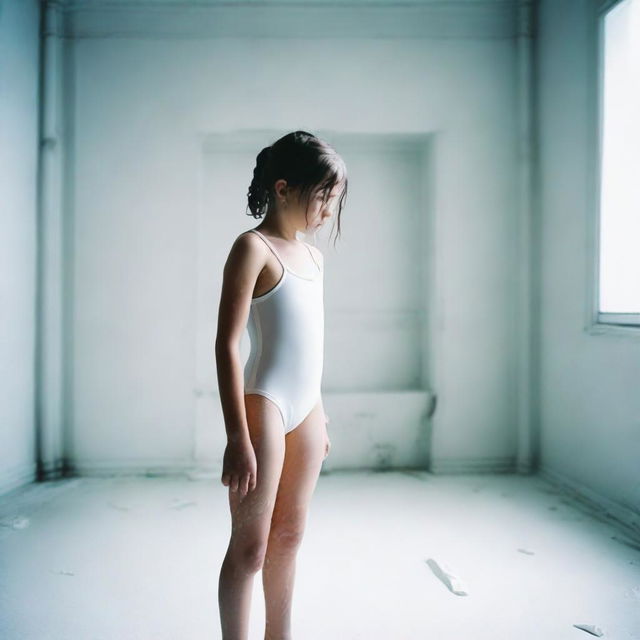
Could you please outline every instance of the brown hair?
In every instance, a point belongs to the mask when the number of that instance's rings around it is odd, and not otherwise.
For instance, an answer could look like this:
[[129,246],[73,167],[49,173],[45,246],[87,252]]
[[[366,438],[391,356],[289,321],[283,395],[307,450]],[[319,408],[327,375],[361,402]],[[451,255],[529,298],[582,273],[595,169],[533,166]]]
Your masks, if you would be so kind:
[[328,143],[305,131],[296,131],[285,135],[269,146],[262,149],[257,157],[252,180],[247,193],[249,211],[246,214],[260,219],[275,207],[275,195],[273,187],[277,180],[284,179],[291,188],[300,187],[300,199],[305,203],[305,218],[307,213],[312,190],[322,192],[325,203],[335,184],[344,184],[339,200],[337,219],[338,235],[340,234],[340,218],[347,192],[348,183],[346,165],[337,152]]

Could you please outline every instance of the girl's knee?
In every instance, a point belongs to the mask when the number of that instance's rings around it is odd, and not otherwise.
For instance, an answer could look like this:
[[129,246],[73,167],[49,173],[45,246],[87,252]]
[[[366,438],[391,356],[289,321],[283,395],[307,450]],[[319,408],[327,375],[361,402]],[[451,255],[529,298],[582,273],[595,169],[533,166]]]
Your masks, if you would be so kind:
[[256,573],[261,570],[263,565],[267,547],[267,540],[258,539],[256,540],[234,542],[230,547],[232,556],[235,564],[247,573]]
[[282,553],[295,552],[302,543],[304,532],[304,525],[293,525],[289,522],[281,525],[273,522],[270,533],[270,545]]

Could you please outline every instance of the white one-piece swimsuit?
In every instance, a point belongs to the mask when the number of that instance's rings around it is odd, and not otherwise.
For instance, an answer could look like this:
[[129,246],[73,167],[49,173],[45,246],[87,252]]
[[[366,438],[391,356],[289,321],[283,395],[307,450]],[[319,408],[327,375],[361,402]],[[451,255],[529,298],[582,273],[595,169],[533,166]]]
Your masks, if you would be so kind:
[[271,400],[279,410],[282,417],[285,435],[297,427],[311,411],[320,398],[323,367],[324,335],[323,272],[314,257],[308,244],[304,243],[315,265],[315,277],[305,277],[294,272],[285,265],[272,243],[257,230],[252,229],[267,245],[275,255],[283,268],[281,278],[274,287],[262,295],[252,298],[247,326],[251,344],[250,354],[244,368],[244,394],[259,394]]

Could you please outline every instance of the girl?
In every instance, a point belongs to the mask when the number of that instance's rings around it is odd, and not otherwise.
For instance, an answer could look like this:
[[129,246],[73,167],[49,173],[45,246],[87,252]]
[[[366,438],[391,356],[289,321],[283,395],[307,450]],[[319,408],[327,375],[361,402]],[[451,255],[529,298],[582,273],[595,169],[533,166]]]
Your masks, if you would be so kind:
[[[266,617],[265,640],[291,640],[291,608],[296,556],[303,535],[309,502],[330,445],[320,392],[323,363],[324,323],[323,294],[323,258],[319,249],[297,239],[296,232],[314,233],[337,211],[339,234],[340,216],[348,185],[345,163],[330,145],[305,131],[290,132],[259,153],[248,193],[249,215],[264,219],[257,227],[239,235],[232,246],[224,268],[215,350],[219,389],[228,442],[225,450],[221,482],[228,487],[233,531],[220,573],[218,594],[223,640],[246,640],[254,575],[262,569]],[[239,354],[239,344],[244,328],[248,328],[252,349],[243,371]]]

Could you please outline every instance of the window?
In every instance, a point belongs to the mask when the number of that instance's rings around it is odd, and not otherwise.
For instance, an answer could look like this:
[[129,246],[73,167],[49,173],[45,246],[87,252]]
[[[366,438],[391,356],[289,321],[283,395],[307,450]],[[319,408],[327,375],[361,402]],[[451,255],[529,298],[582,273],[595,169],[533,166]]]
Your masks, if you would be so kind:
[[640,0],[621,0],[614,3],[609,2],[600,14],[599,27],[600,42],[599,79],[599,183],[598,209],[599,213],[599,235],[597,316],[600,323],[623,325],[640,325]]

